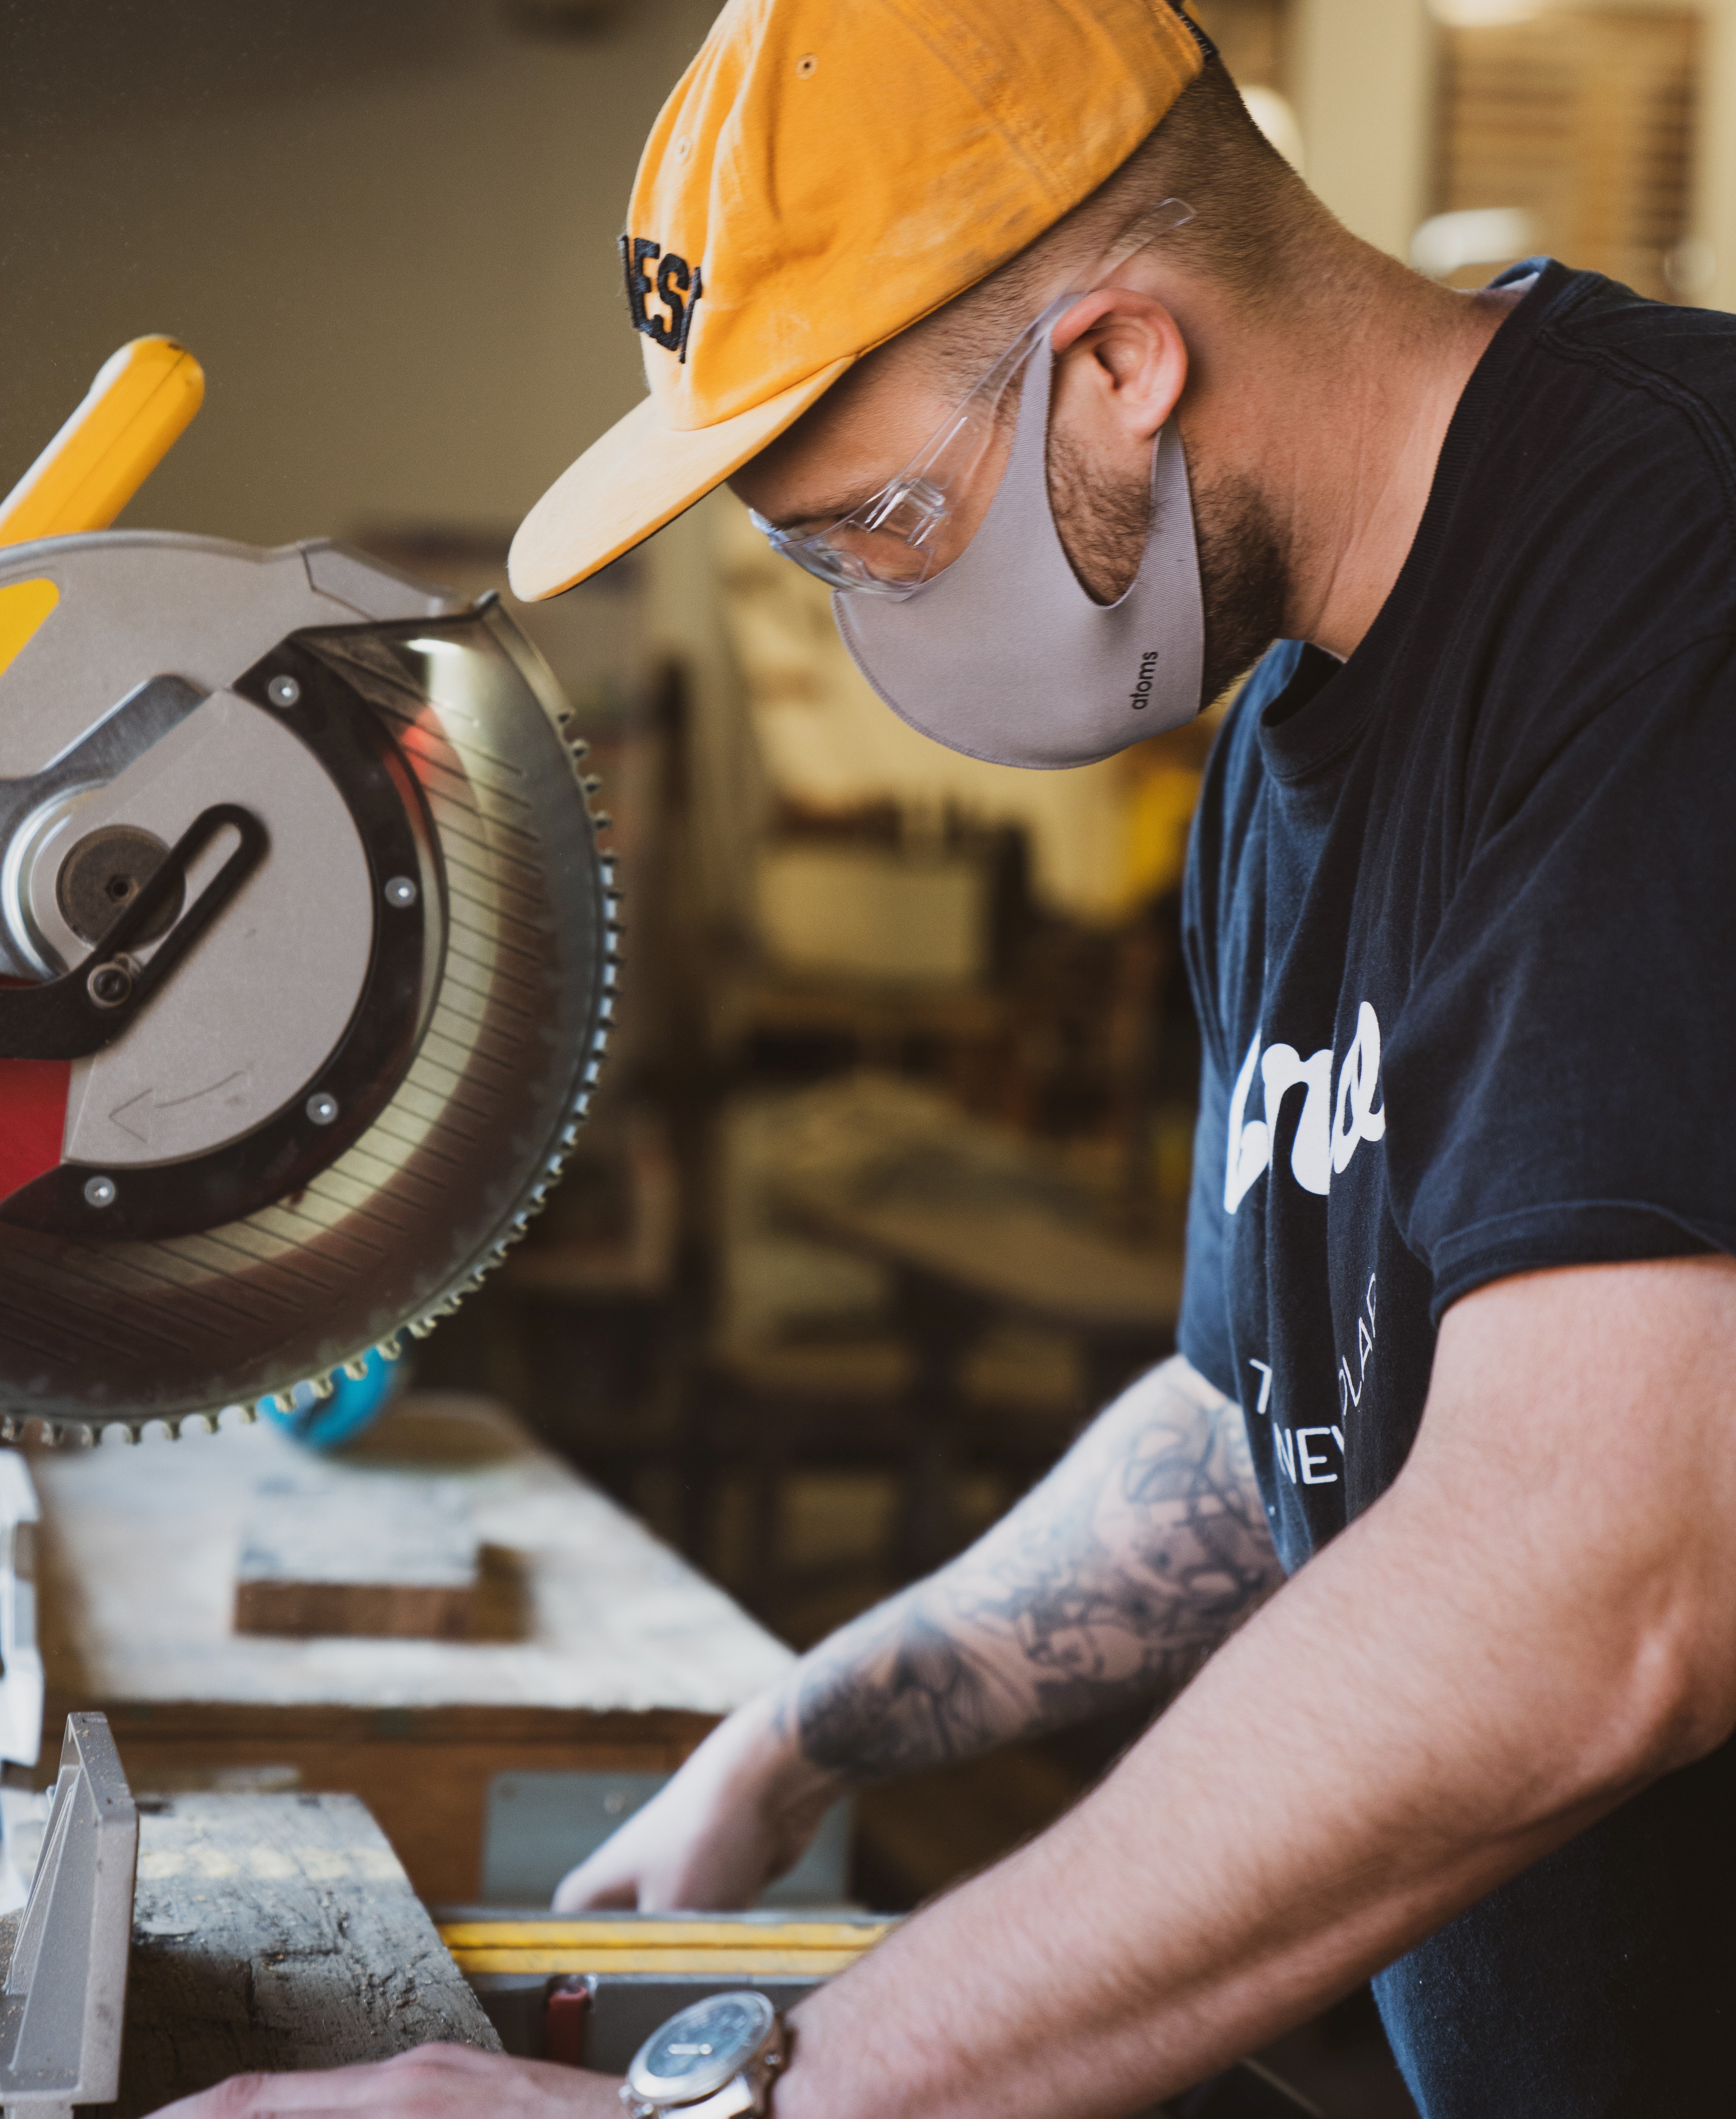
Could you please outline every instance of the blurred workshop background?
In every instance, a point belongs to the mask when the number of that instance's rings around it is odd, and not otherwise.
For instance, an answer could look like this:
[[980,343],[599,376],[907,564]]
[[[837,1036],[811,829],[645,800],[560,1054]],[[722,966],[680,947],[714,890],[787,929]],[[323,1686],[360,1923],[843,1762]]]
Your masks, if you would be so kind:
[[[517,615],[569,691],[592,742],[631,907],[630,979],[607,1084],[572,1172],[508,1267],[415,1355],[422,1384],[489,1393],[798,1647],[958,1548],[1037,1476],[1117,1384],[1168,1350],[1179,1284],[1197,1050],[1178,954],[1177,886],[1209,725],[1079,772],[1028,776],[952,757],[895,722],[852,670],[817,584],[770,557],[730,496],[717,495],[589,586]],[[147,330],[182,337],[207,369],[206,410],[123,521],[269,545],[327,533],[466,592],[501,587],[510,529],[555,473],[642,392],[614,246],[640,141],[712,12],[698,0],[0,0],[0,488],[21,472],[115,345]],[[1473,285],[1513,257],[1544,250],[1669,300],[1736,306],[1736,0],[1200,0],[1264,128],[1352,229],[1443,281]],[[1133,1732],[1086,1732],[861,1804],[855,1880],[863,1899],[905,1906],[1045,1821]]]

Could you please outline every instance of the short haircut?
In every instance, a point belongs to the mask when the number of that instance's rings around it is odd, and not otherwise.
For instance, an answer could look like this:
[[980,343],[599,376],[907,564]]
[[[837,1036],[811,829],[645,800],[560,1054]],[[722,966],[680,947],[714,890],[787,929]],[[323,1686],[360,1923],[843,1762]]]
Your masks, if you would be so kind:
[[1023,251],[912,329],[920,352],[949,373],[971,376],[1035,317],[1047,292],[1065,290],[1070,269],[1080,275],[1145,225],[1161,230],[1160,206],[1178,199],[1192,210],[1191,220],[1160,239],[1186,270],[1214,279],[1251,308],[1265,306],[1283,293],[1295,266],[1299,236],[1333,225],[1326,210],[1257,128],[1222,62],[1211,60],[1145,140],[1100,187]]

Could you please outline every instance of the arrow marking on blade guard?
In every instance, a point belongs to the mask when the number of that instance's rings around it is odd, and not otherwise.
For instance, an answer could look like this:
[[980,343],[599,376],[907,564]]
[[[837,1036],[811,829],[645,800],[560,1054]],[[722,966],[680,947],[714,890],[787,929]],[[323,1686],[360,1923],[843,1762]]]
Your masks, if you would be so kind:
[[148,1148],[151,1144],[155,1122],[159,1115],[183,1110],[186,1106],[218,1096],[240,1085],[239,1092],[226,1099],[232,1103],[243,1103],[252,1083],[249,1069],[237,1069],[210,1086],[181,1097],[162,1099],[152,1087],[139,1092],[109,1113],[109,1122]]

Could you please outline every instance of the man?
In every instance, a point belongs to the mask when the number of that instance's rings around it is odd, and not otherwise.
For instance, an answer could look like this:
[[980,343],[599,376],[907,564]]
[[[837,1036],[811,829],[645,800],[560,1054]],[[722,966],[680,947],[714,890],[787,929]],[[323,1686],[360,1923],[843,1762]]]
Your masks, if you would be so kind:
[[[1099,1787],[1051,1831],[941,1900],[795,2011],[773,2119],[1106,2119],[1181,2089],[1369,1978],[1425,2119],[1726,2110],[1736,1711],[1736,1139],[1726,1121],[1736,1041],[1736,322],[1659,307],[1547,262],[1469,297],[1428,285],[1348,236],[1258,137],[1220,68],[1163,0],[737,0],[664,112],[643,164],[624,249],[653,394],[539,505],[514,549],[521,589],[558,591],[729,477],[785,550],[838,584],[845,637],[888,700],[945,741],[1037,765],[1104,754],[1208,698],[1276,639],[1217,745],[1191,855],[1186,937],[1206,1050],[1180,1355],[1126,1393],[1043,1485],[969,1554],[810,1653],[785,1686],[726,1723],[665,1792],[562,1886],[560,1905],[742,1905],[793,1858],[837,1792],[1138,1699],[1168,1708]],[[593,2113],[613,2109],[613,2084],[527,2065],[433,2052],[372,2070],[227,2086],[189,2112]]]

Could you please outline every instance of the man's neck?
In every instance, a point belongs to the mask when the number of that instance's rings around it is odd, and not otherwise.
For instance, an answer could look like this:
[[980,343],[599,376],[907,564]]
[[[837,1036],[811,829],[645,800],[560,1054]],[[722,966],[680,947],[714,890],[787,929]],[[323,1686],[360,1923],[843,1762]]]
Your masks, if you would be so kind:
[[1449,424],[1472,373],[1520,293],[1458,294],[1426,282],[1368,247],[1344,237],[1304,299],[1274,312],[1250,334],[1246,319],[1215,331],[1209,314],[1188,332],[1199,387],[1184,419],[1190,446],[1219,471],[1236,471],[1258,484],[1286,549],[1291,589],[1284,630],[1345,660],[1359,644],[1395,585],[1421,522]]

